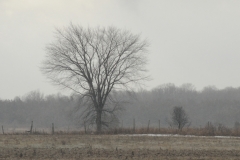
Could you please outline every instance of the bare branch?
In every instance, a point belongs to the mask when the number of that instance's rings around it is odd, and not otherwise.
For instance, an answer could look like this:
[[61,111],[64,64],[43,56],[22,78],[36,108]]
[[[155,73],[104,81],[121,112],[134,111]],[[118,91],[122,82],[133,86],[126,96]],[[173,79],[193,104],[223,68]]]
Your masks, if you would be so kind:
[[145,80],[147,76],[144,75],[146,71],[145,67],[147,62],[146,57],[146,48],[149,46],[145,40],[141,40],[139,35],[133,35],[128,31],[124,31],[113,27],[105,28],[89,28],[85,29],[80,26],[74,26],[72,23],[69,27],[61,30],[57,28],[56,33],[55,41],[46,47],[47,55],[46,59],[43,64],[42,71],[53,83],[69,89],[79,94],[84,97],[88,97],[92,104],[87,106],[92,109],[84,111],[86,120],[90,116],[92,119],[94,116],[88,112],[96,112],[94,113],[98,130],[99,132],[103,123],[101,120],[102,114],[108,115],[109,113],[113,114],[117,107],[113,104],[112,109],[107,108],[107,103],[111,102],[110,95],[112,90],[131,86],[131,84],[135,84]]

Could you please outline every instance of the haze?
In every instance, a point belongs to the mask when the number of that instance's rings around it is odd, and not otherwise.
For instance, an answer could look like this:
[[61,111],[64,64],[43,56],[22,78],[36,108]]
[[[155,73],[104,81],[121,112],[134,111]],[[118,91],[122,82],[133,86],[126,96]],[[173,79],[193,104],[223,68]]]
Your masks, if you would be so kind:
[[105,26],[115,26],[122,29],[127,29],[136,34],[140,33],[142,37],[148,39],[150,44],[149,51],[149,61],[148,70],[152,80],[145,83],[144,89],[151,89],[165,83],[173,83],[178,86],[187,83],[191,83],[199,90],[206,86],[213,85],[220,89],[230,86],[235,87],[240,87],[240,65],[239,61],[240,57],[239,50],[240,52],[240,23],[239,19],[240,15],[240,1],[234,0],[213,0],[209,1],[205,0],[184,0],[180,1],[168,0],[100,0],[73,0],[69,1],[65,0],[0,0],[0,99],[11,99],[17,96],[21,96],[33,90],[39,90],[46,94],[56,93],[59,92],[68,94],[68,92],[60,90],[58,87],[52,85],[41,72],[39,68],[45,56],[45,46],[53,40],[55,28],[67,27],[70,23],[82,25],[86,27]]

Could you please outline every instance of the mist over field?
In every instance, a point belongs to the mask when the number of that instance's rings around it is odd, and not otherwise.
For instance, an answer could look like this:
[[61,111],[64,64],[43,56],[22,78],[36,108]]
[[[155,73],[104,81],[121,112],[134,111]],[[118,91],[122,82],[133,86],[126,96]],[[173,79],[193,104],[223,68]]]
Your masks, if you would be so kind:
[[[189,84],[184,84],[181,86],[176,86],[173,84],[164,84],[149,91],[145,90],[141,90],[134,92],[114,92],[115,97],[125,102],[121,111],[117,112],[119,119],[115,127],[133,127],[133,120],[135,118],[136,128],[147,127],[149,119],[150,121],[150,127],[158,127],[159,119],[161,123],[161,127],[169,127],[168,123],[171,119],[171,111],[174,106],[182,106],[189,117],[191,123],[191,127],[204,127],[208,122],[212,122],[214,124],[221,124],[228,127],[233,127],[235,122],[240,121],[239,113],[240,115],[240,88],[234,88],[230,87],[223,89],[217,89],[216,87],[212,86],[205,87],[202,91],[197,91],[193,85]],[[22,128],[29,128],[32,120],[34,123],[34,128],[38,129],[45,128],[45,129],[50,128],[53,122],[57,130],[65,130],[69,129],[74,130],[83,129],[83,122],[79,119],[80,111],[76,111],[76,107],[85,107],[83,106],[78,106],[78,95],[66,96],[60,94],[50,95],[45,95],[39,91],[32,91],[21,97],[16,97],[12,100],[0,99],[0,121],[4,128],[9,128],[13,129]]]
[[240,65],[239,61],[240,57],[240,0],[213,0],[209,1],[195,0],[82,0],[69,1],[63,0],[0,0],[0,133],[0,159],[110,159],[114,160],[125,159],[210,159],[215,160],[240,159]]
[[[171,112],[174,106],[182,106],[188,116],[192,127],[204,127],[208,122],[233,127],[236,122],[240,121],[239,115],[240,111],[240,76],[239,31],[240,1],[215,0],[211,1],[195,1],[185,0],[181,1],[163,0],[134,0],[130,1],[124,0],[105,0],[101,1],[95,0],[83,0],[67,2],[63,0],[54,1],[0,0],[0,7],[0,45],[0,124],[7,128],[29,128],[32,120],[35,128],[50,128],[53,122],[56,129],[69,128],[78,129],[84,125],[80,116],[87,107],[79,103],[79,95],[70,95],[70,90],[59,90],[50,83],[51,79],[56,78],[55,81],[62,83],[62,75],[70,75],[65,73],[57,74],[72,65],[71,63],[59,70],[51,77],[45,77],[40,70],[42,62],[46,61],[47,47],[52,44],[50,51],[56,46],[54,39],[60,35],[56,36],[57,29],[67,29],[70,25],[70,37],[74,35],[71,31],[71,24],[73,29],[77,26],[81,26],[89,31],[93,28],[116,27],[116,30],[125,30],[134,35],[139,35],[141,39],[146,40],[146,61],[144,55],[139,67],[132,71],[127,78],[131,78],[138,71],[146,71],[150,77],[150,81],[141,82],[143,89],[133,87],[134,91],[114,91],[110,90],[117,100],[122,101],[120,110],[108,114],[114,117],[114,127],[132,127],[135,120],[136,127],[146,127],[149,122],[150,127],[158,127],[160,119],[160,127],[168,127],[171,120]],[[94,106],[90,115],[92,120],[98,118],[93,116],[98,111],[106,111],[102,102]],[[76,83],[67,87],[74,89],[82,94],[88,94],[91,89],[84,91],[80,90],[82,84]],[[57,66],[49,66],[45,65],[45,74],[53,71]],[[48,59],[47,64],[51,64],[56,57],[62,61],[61,56],[54,56],[53,51],[52,59]],[[82,77],[79,82],[92,82],[87,80]],[[69,43],[58,43],[60,48]],[[71,83],[69,79],[65,79],[64,83]],[[108,47],[109,41],[102,46]],[[104,73],[99,71],[99,78]],[[89,97],[99,99],[95,95]],[[88,55],[96,54],[90,51]],[[145,63],[147,68],[141,68]],[[66,50],[72,46],[65,46]],[[88,86],[84,84],[82,89]],[[98,115],[99,125],[101,121]],[[109,105],[110,109],[115,107]],[[86,70],[81,67],[81,71]],[[184,84],[189,82],[194,84]],[[81,109],[76,110],[77,106]],[[72,55],[78,52],[74,51]],[[165,84],[158,87],[159,84]],[[215,85],[215,87],[206,85]],[[95,44],[91,46],[99,46]],[[170,82],[174,84],[166,84]],[[60,92],[62,94],[54,94]]]
[[[0,98],[5,99],[12,99],[16,96],[21,96],[32,90],[40,90],[47,95],[57,93],[59,90],[52,86],[39,70],[39,67],[44,58],[46,44],[51,43],[54,37],[54,29],[67,27],[69,23],[78,24],[87,27],[103,27],[114,26],[120,29],[125,29],[130,31],[135,34],[141,34],[141,38],[145,38],[150,42],[148,70],[152,80],[145,83],[145,89],[151,89],[160,84],[173,83],[178,86],[184,83],[192,83],[199,90],[208,85],[215,85],[217,88],[222,89],[229,86],[236,87],[240,87],[239,61],[240,57],[239,36],[239,31],[240,25],[238,17],[240,16],[240,1],[212,0],[213,1],[189,0],[178,1],[168,0],[153,0],[149,1],[145,0],[88,0],[71,1],[59,0],[55,1],[39,0],[34,1],[24,0],[0,0],[0,31],[1,35],[0,42],[0,71],[1,75],[0,82]],[[64,95],[69,92],[61,91]]]

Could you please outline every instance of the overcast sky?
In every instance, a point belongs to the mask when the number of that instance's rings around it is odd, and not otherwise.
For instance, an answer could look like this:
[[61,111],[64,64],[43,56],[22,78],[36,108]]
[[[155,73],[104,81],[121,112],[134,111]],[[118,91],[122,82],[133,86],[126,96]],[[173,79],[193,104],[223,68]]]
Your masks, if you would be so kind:
[[236,87],[240,86],[240,0],[128,0],[0,0],[0,99],[11,99],[17,96],[21,96],[33,90],[39,90],[46,94],[50,94],[60,92],[65,93],[57,87],[52,85],[41,72],[39,68],[45,56],[45,46],[53,40],[53,33],[56,27],[59,28],[68,26],[70,22],[88,27],[105,26],[116,26],[116,27],[129,30],[135,34],[141,33],[142,38],[147,38],[150,44],[149,51],[149,63],[148,67],[152,80],[146,83],[145,89],[150,89],[165,83],[173,83],[179,86],[185,83],[191,83],[199,90],[206,86],[213,85],[220,89],[231,86]]

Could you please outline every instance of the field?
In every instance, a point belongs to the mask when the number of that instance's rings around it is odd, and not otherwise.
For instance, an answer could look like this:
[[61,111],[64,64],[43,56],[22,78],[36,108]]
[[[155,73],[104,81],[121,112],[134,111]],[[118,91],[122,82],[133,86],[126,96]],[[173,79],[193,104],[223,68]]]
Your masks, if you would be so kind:
[[103,160],[106,159],[162,159],[174,160],[201,159],[224,160],[228,159],[231,160],[240,159],[240,138],[226,137],[202,137],[180,136],[167,136],[133,135],[73,135],[69,134],[55,135],[26,135],[22,134],[18,135],[12,135],[0,135],[0,159],[90,159],[88,160],[99,159]]

